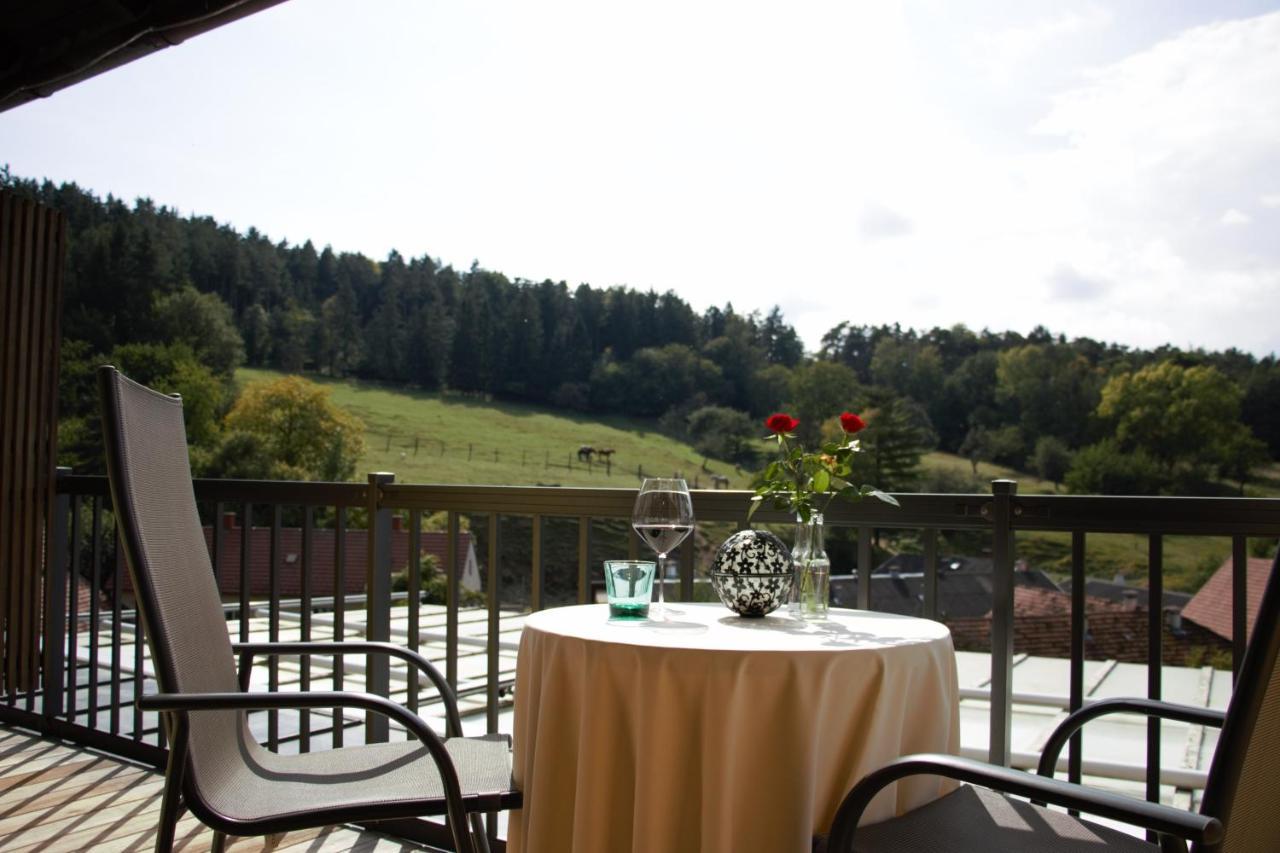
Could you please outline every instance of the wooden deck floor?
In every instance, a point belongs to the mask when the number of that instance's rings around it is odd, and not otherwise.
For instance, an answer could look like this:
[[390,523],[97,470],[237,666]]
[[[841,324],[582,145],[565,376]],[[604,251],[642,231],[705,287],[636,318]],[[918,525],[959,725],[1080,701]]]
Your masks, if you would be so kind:
[[[152,851],[162,792],[162,776],[153,770],[64,743],[45,740],[27,732],[0,726],[0,849],[12,853],[20,851]],[[339,827],[289,833],[270,844],[264,838],[228,838],[230,851],[286,851],[293,853],[348,851],[389,853],[427,849],[370,832]],[[175,848],[192,853],[209,850],[213,833],[188,814],[179,823]]]

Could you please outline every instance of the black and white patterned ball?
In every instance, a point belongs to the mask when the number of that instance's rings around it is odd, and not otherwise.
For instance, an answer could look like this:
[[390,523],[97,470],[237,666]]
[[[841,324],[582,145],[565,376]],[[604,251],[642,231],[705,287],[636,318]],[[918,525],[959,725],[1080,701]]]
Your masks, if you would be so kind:
[[732,535],[720,546],[715,555],[712,568],[713,573],[740,574],[790,574],[792,570],[790,551],[780,538],[764,530],[743,530]]
[[712,573],[712,585],[723,604],[742,617],[762,617],[780,607],[788,598],[792,584],[792,576],[788,574],[748,574]]
[[792,568],[790,551],[778,537],[766,531],[744,530],[733,535],[720,546],[714,557],[711,576],[713,587],[724,605],[743,617],[762,617],[776,609],[787,600],[791,588]]

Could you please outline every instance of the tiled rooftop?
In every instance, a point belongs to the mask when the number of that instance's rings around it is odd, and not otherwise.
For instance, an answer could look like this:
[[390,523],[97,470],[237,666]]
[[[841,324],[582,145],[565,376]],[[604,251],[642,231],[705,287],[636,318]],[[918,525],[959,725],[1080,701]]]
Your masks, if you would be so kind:
[[[1229,642],[1233,637],[1232,618],[1232,566],[1229,558],[1201,588],[1182,610],[1183,618],[1207,629]],[[1271,559],[1250,557],[1247,561],[1247,630],[1251,635],[1271,567]]]

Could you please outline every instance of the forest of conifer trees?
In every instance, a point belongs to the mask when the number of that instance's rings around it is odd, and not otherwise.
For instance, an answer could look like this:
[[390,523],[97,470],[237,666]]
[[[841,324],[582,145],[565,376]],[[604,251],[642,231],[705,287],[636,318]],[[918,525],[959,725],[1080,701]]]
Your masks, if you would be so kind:
[[70,240],[66,269],[61,413],[64,460],[82,470],[95,469],[92,365],[112,360],[141,381],[179,389],[188,403],[192,444],[216,460],[221,419],[233,401],[232,374],[242,364],[518,400],[587,412],[658,418],[662,428],[722,458],[754,464],[761,416],[784,407],[799,416],[808,437],[816,437],[823,422],[844,409],[861,408],[880,416],[867,441],[883,443],[884,488],[918,488],[918,455],[931,447],[1030,470],[1080,491],[1208,492],[1248,480],[1257,467],[1280,454],[1280,363],[1239,351],[1142,350],[1085,338],[1067,339],[1038,326],[1030,333],[837,324],[810,353],[778,308],[709,307],[699,312],[675,292],[515,279],[475,264],[465,270],[392,252],[385,259],[281,242],[139,199],[133,205],[71,185],[20,179],[2,169],[0,182],[67,213]]

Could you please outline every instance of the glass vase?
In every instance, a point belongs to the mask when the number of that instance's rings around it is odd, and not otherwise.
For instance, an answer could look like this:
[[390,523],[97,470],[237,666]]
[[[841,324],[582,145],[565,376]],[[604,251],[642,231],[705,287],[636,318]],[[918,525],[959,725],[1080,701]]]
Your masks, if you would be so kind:
[[794,616],[806,619],[824,619],[828,616],[829,602],[830,562],[825,550],[822,513],[813,513],[807,523],[797,518],[795,542],[792,552],[793,580],[788,611]]

